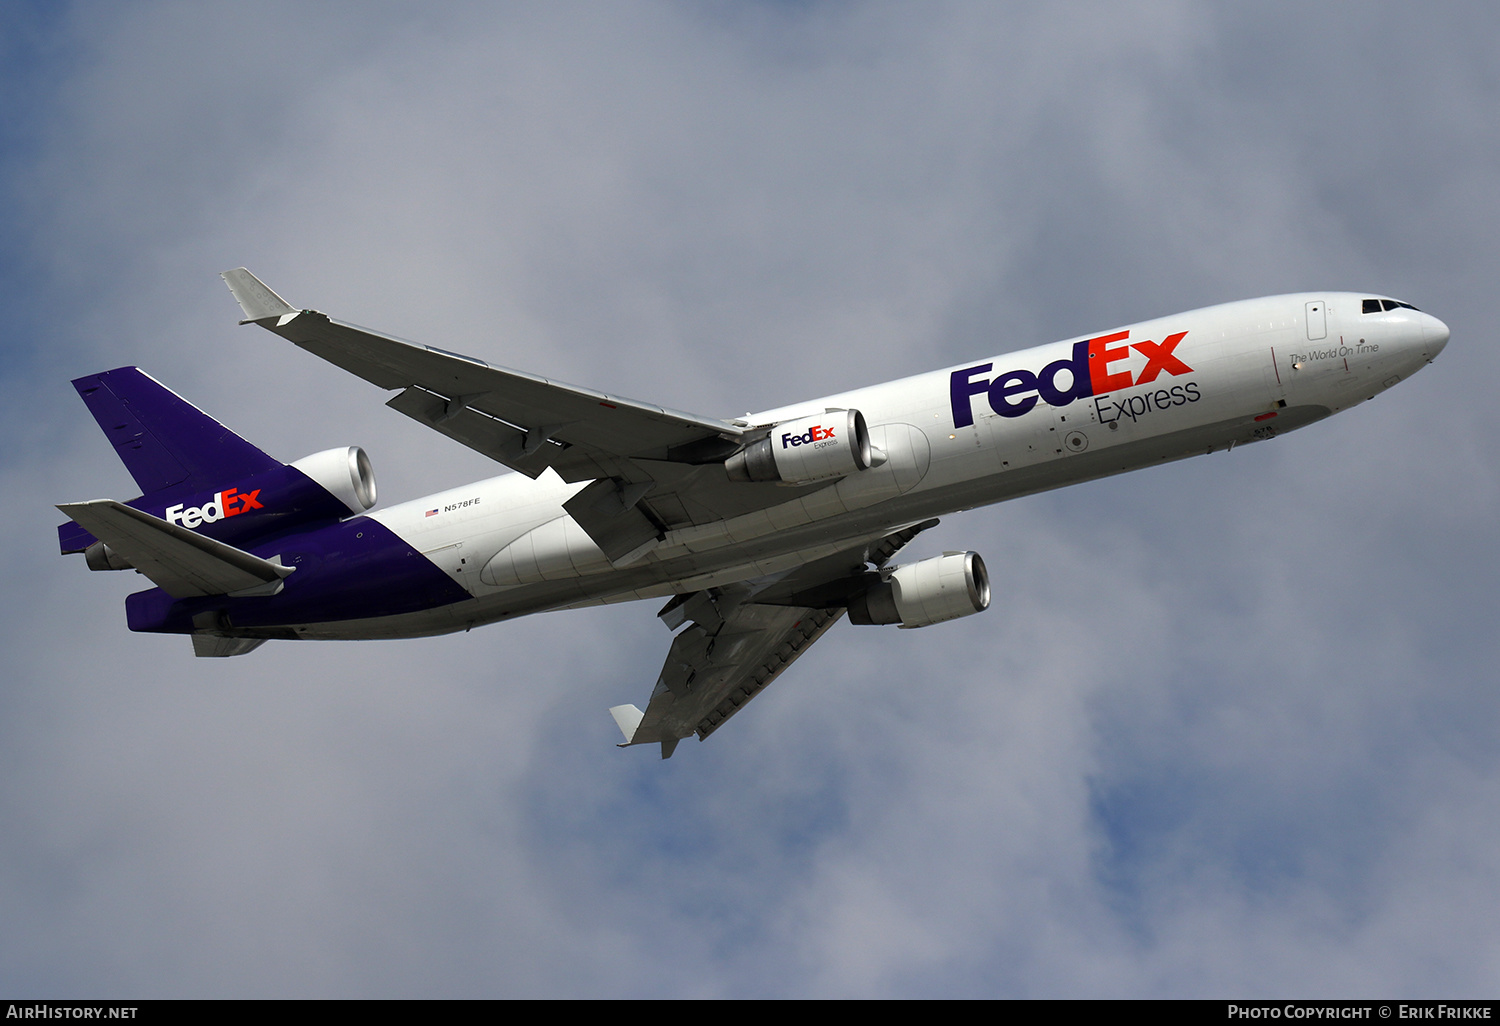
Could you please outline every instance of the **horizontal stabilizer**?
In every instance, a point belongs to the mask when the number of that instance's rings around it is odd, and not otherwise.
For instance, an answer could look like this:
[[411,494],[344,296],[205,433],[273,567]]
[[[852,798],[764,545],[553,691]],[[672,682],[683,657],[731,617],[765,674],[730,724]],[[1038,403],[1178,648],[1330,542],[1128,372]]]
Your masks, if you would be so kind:
[[270,594],[280,590],[281,580],[295,569],[267,560],[109,499],[58,505],[58,509],[96,536],[168,594],[176,598],[252,592]]
[[246,269],[242,267],[221,274],[245,315],[243,323],[251,323],[280,317],[297,312],[278,295]]

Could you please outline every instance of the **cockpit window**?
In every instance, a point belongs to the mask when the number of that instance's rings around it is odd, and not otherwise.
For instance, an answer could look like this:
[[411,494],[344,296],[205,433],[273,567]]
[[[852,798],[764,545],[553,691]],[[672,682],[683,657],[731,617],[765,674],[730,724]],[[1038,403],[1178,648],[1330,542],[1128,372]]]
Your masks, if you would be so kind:
[[1378,299],[1368,298],[1363,300],[1362,307],[1362,313],[1366,314],[1377,313],[1402,308],[1415,311],[1419,309],[1408,303],[1387,299]]

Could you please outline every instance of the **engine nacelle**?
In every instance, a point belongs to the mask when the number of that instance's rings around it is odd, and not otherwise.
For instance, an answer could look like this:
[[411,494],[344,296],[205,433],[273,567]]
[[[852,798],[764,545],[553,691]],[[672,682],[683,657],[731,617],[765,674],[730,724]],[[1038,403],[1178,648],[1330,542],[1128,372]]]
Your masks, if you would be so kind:
[[92,571],[110,571],[132,569],[135,567],[102,541],[95,541],[84,550],[86,566]]
[[977,552],[952,552],[892,569],[887,578],[853,600],[847,609],[850,622],[856,624],[898,624],[903,628],[915,628],[934,624],[980,612],[988,608],[990,597],[989,578],[983,561]]
[[307,476],[340,501],[353,514],[364,512],[375,504],[377,496],[376,482],[371,462],[363,449],[357,446],[348,446],[318,452],[293,462],[289,465]]
[[772,428],[769,436],[752,443],[726,461],[725,466],[731,480],[773,482],[795,485],[842,477],[869,468],[874,462],[868,430],[863,415],[857,410],[836,410],[779,424]]

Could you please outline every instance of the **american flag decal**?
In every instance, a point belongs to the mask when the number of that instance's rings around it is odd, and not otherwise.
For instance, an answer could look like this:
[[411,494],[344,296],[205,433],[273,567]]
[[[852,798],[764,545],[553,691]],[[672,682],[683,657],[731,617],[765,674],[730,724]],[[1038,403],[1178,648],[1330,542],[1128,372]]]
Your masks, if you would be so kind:
[[425,515],[426,517],[430,517],[437,514],[440,510],[436,508],[426,512]]

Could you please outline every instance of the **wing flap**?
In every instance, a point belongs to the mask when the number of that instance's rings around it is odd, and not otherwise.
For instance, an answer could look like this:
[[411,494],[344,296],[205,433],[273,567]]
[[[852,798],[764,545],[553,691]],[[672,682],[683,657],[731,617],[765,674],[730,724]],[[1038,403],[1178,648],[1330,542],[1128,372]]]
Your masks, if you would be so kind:
[[77,522],[175,599],[276,589],[295,568],[275,563],[112,500],[103,499],[60,505],[56,507]]
[[561,447],[547,438],[544,432],[530,432],[452,400],[414,386],[405,389],[385,405],[461,443],[535,479],[562,453]]
[[748,674],[727,675],[719,684],[720,700],[698,721],[697,732],[701,740],[705,739],[774,680],[814,642],[830,629],[843,614],[844,609],[826,610],[800,609],[796,607],[781,607],[799,616],[775,637],[758,639],[762,645],[745,644],[741,649],[742,657],[749,654],[750,670]]

